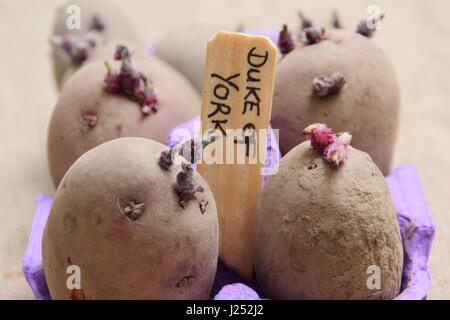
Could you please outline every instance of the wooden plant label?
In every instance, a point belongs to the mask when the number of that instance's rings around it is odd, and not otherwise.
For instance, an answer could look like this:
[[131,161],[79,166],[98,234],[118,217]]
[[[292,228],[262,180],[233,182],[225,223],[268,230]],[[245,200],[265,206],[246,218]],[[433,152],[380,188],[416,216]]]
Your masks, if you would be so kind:
[[202,160],[198,166],[198,170],[208,183],[214,193],[219,217],[220,233],[220,259],[228,266],[247,278],[252,277],[252,229],[255,206],[261,191],[263,176],[263,169],[266,152],[267,133],[271,112],[274,83],[274,75],[277,49],[268,38],[261,36],[252,36],[239,33],[221,32],[208,41],[204,79],[201,116],[203,133],[214,128],[221,137],[204,151]]

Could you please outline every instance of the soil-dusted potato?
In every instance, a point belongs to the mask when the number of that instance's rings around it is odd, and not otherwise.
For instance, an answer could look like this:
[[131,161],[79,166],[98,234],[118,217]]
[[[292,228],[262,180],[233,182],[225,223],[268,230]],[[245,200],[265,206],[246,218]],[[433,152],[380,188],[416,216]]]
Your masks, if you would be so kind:
[[[145,138],[120,138],[103,144],[87,152],[77,160],[67,173],[57,191],[43,235],[43,264],[50,293],[53,299],[207,299],[214,281],[218,257],[218,222],[214,198],[205,180],[182,158],[166,170],[160,167],[158,158],[163,150],[168,150],[164,145]],[[191,199],[183,203],[184,207],[180,206],[180,198],[176,187],[186,180],[180,178],[184,171],[184,166],[188,166],[195,179],[191,180],[198,190]],[[70,265],[78,266],[81,273],[79,288],[67,288],[69,274],[65,272]]]
[[[395,211],[388,188],[381,173],[368,154],[344,144],[346,155],[340,154],[338,162],[335,157],[339,152],[339,146],[333,150],[322,149],[324,160],[319,152],[312,149],[309,141],[305,141],[294,148],[282,158],[278,172],[268,177],[256,208],[254,232],[254,267],[258,281],[268,298],[277,299],[393,299],[399,292],[403,261],[402,243]],[[377,289],[376,276],[371,278],[378,267],[380,272],[381,288]]]
[[298,130],[313,122],[325,122],[338,131],[348,131],[354,134],[353,146],[368,153],[385,176],[389,173],[393,156],[399,118],[399,85],[390,61],[373,41],[358,33],[340,29],[326,30],[325,34],[317,33],[312,29],[306,29],[304,42],[295,44],[286,31],[280,35],[280,51],[285,54],[277,66],[271,123],[274,128],[279,130],[280,150],[285,154],[305,139]]
[[156,44],[156,55],[176,69],[190,80],[198,92],[202,92],[203,84],[204,68],[206,56],[206,48],[208,40],[217,33],[228,29],[224,25],[216,23],[190,23],[176,26],[163,35]]
[[[137,79],[125,79],[125,85],[137,84],[138,88],[126,88],[143,95],[139,96],[111,92],[118,89],[110,79],[122,75],[107,70],[103,61],[97,61],[87,64],[70,77],[62,90],[52,115],[48,133],[48,156],[50,172],[54,185],[58,186],[59,182],[71,165],[86,151],[106,141],[121,137],[130,136],[147,137],[165,144],[170,129],[177,124],[190,120],[199,114],[200,102],[198,94],[188,81],[176,71],[156,57],[150,56],[140,59],[125,60],[120,64],[114,60],[111,52],[110,67],[118,71],[124,66],[127,76],[137,76]],[[146,98],[149,103],[145,105]]]
[[[135,42],[139,42],[139,38],[130,22],[120,7],[114,1],[108,0],[77,0],[66,2],[57,9],[53,30],[53,36],[57,38],[67,36],[71,37],[72,41],[80,40],[92,31],[96,36],[97,45],[102,41],[113,39],[125,39]],[[60,89],[61,87],[61,80],[65,71],[70,67],[77,68],[81,65],[83,61],[75,61],[58,46],[53,45],[53,53],[52,51],[55,79]],[[67,23],[75,22],[74,16],[77,12],[68,9],[75,8],[70,6],[77,6],[80,10],[80,28],[68,29]]]

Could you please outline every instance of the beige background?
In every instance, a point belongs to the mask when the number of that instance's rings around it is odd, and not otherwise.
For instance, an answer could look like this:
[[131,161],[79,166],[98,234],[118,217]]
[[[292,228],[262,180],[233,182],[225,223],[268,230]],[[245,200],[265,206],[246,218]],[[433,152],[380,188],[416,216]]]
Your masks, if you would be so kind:
[[[326,22],[332,9],[339,8],[345,27],[353,28],[363,15],[368,5],[377,3],[387,15],[380,31],[374,39],[385,51],[395,65],[402,88],[402,119],[395,164],[413,163],[417,165],[433,215],[438,228],[431,255],[432,285],[429,299],[450,299],[450,192],[449,188],[450,170],[450,0],[406,1],[302,1],[294,0],[272,1],[242,0],[212,1],[159,1],[129,0],[120,4],[133,21],[141,36],[151,42],[164,32],[166,28],[178,21],[204,21],[223,20],[235,25],[243,21],[248,28],[278,27],[285,21],[297,27],[296,10],[300,8],[309,15]],[[21,273],[21,258],[25,248],[35,207],[34,196],[37,192],[53,193],[48,174],[46,160],[46,133],[49,117],[57,97],[51,70],[48,39],[56,6],[61,2],[57,0],[37,1],[15,0],[0,0],[0,206],[0,299],[32,299],[32,294]]]

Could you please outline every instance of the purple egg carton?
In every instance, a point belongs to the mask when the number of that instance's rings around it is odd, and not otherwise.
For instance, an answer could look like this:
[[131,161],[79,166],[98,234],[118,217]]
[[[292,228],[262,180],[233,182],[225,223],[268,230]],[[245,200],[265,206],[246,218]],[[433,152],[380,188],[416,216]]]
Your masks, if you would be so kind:
[[[404,253],[404,261],[401,290],[397,300],[419,300],[426,299],[430,286],[430,275],[428,265],[429,254],[435,231],[435,227],[414,165],[404,164],[394,170],[386,179],[395,207],[403,241]],[[43,232],[51,207],[53,196],[38,194],[35,199],[37,207],[32,225],[27,249],[23,258],[23,272],[34,294],[36,299],[43,300],[51,299],[45,278],[42,262],[42,250],[41,245]],[[246,280],[219,262],[216,277],[210,298],[217,300],[260,300],[263,295],[255,280]],[[194,136],[198,136],[200,128],[198,117],[172,129],[166,145],[172,146]],[[277,165],[280,158],[280,153],[275,135],[269,127],[265,167],[268,172]]]

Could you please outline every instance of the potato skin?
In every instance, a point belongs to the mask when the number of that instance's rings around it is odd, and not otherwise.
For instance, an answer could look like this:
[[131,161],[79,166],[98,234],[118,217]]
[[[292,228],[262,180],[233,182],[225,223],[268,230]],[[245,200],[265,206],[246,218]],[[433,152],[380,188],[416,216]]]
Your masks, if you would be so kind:
[[[340,168],[332,169],[317,152],[311,149],[309,142],[304,142],[293,149],[282,158],[278,172],[267,179],[258,203],[255,216],[254,243],[254,263],[257,279],[268,298],[279,299],[393,299],[399,292],[403,261],[402,243],[395,211],[387,186],[381,173],[367,154],[349,146],[349,158]],[[372,265],[380,266],[381,273],[381,290],[369,290],[366,285],[368,277],[367,268]],[[307,169],[312,162],[318,166],[312,169]]]
[[[218,256],[218,224],[215,201],[206,181],[198,174],[198,182],[206,190],[198,197],[209,202],[205,214],[201,213],[198,202],[194,199],[188,202],[185,210],[180,207],[178,197],[173,189],[176,175],[181,169],[179,164],[173,166],[171,171],[163,171],[157,164],[159,153],[168,147],[151,140],[142,138],[121,138],[103,144],[81,156],[67,173],[57,191],[43,236],[43,266],[52,299],[70,299],[71,292],[66,285],[67,277],[66,269],[70,263],[79,266],[81,270],[81,288],[86,299],[208,299],[215,275]],[[129,200],[145,204],[145,212],[136,220],[131,220],[122,213],[126,204]],[[194,277],[190,280],[181,280],[186,277]]]
[[[368,153],[385,176],[390,170],[398,128],[400,92],[395,73],[390,62],[379,47],[371,40],[354,32],[342,30],[329,30],[327,39],[310,46],[303,45],[286,55],[277,66],[271,123],[274,128],[280,130],[280,147],[283,155],[305,139],[301,130],[311,123],[325,123],[337,132],[347,131],[353,135],[352,146]],[[342,72],[348,84],[339,94],[325,98],[312,97],[312,81],[315,76],[330,75],[335,72]]]
[[[121,95],[109,94],[104,88],[104,78],[106,71],[103,61],[97,61],[87,64],[69,78],[61,93],[51,118],[48,134],[48,156],[50,173],[55,187],[75,160],[88,150],[102,143],[115,138],[130,136],[145,137],[165,144],[169,132],[172,127],[195,117],[200,111],[200,98],[188,81],[169,66],[155,57],[150,56],[143,59],[133,59],[134,63],[153,85],[158,100],[157,105],[159,111],[143,118],[138,104]],[[98,124],[93,128],[87,131],[82,122],[83,114],[94,114],[98,115]],[[121,64],[110,59],[110,63],[118,70]]]
[[[107,0],[76,0],[67,2],[57,8],[53,29],[53,35],[59,36],[70,35],[81,37],[90,31],[91,24],[95,16],[104,24],[104,30],[99,33],[104,40],[119,38],[127,39],[134,42],[139,42],[139,38],[128,18],[122,11],[121,7],[116,4],[115,1]],[[71,65],[71,62],[62,55],[53,47],[52,50],[53,64],[55,79],[59,89],[61,89],[63,76],[65,72],[68,68],[79,68]],[[69,15],[66,11],[69,5],[75,5],[79,6],[81,11],[80,22],[81,22],[80,29],[67,29],[66,22]]]

